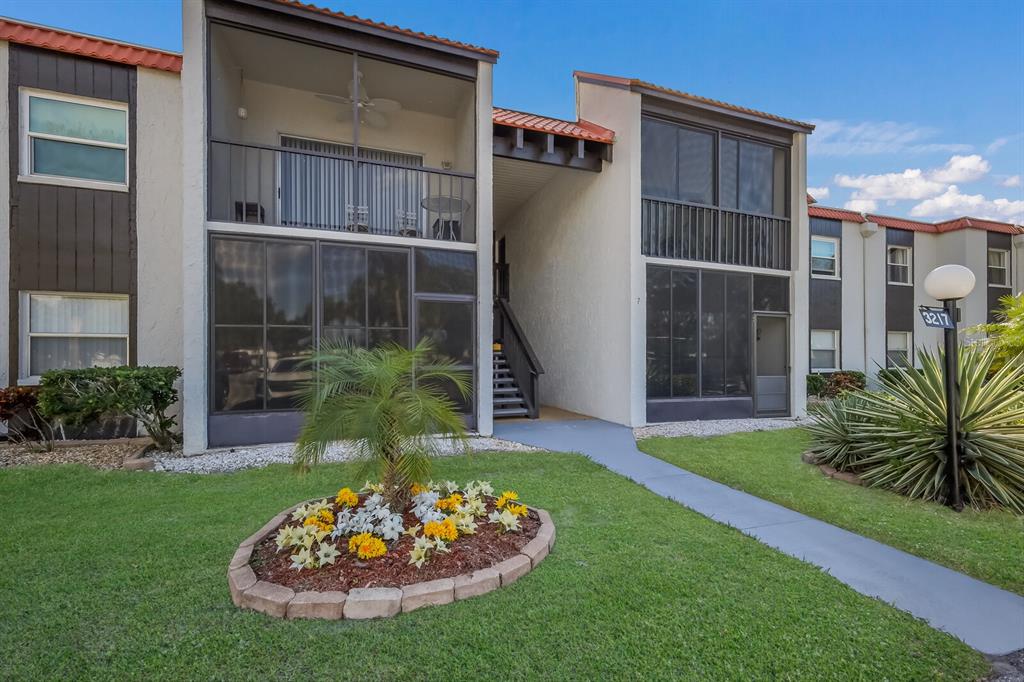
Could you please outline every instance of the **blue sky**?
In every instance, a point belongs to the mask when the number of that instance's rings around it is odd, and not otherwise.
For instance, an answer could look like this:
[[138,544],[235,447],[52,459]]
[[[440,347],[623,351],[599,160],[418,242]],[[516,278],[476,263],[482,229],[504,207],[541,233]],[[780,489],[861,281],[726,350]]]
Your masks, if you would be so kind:
[[[1024,2],[789,2],[783,3],[527,0],[519,2],[319,0],[335,9],[496,49],[503,53],[495,71],[495,104],[560,117],[573,117],[572,70],[579,69],[632,77],[818,124],[810,143],[808,182],[822,203],[932,220],[965,214],[1024,222]],[[180,4],[175,0],[0,0],[2,15],[174,50],[180,49]]]

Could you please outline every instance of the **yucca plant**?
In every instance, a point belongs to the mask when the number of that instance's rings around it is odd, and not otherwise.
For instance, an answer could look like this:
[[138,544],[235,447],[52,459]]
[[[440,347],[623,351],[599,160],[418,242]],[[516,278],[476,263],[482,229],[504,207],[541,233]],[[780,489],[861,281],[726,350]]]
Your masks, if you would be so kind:
[[[855,401],[845,407],[852,420],[849,435],[842,437],[830,433],[824,423],[813,427],[816,448],[824,450],[849,442],[851,465],[866,484],[894,490],[910,497],[944,502],[948,491],[946,481],[946,407],[943,378],[944,355],[923,351],[919,355],[921,371],[889,372],[884,377],[882,393],[855,392]],[[996,352],[981,346],[968,345],[961,348],[958,376],[960,391],[959,409],[962,452],[960,477],[967,502],[976,507],[1002,505],[1024,515],[1024,393],[1020,388],[1020,377],[1024,370],[1024,355],[1011,358],[998,369],[991,371]]]
[[852,408],[861,403],[859,394],[847,392],[831,400],[811,405],[807,408],[814,421],[806,428],[813,438],[810,450],[818,464],[826,464],[840,471],[848,471],[853,469],[859,458],[858,449],[863,446],[860,427],[865,423],[865,419],[853,413]]
[[356,458],[366,464],[360,478],[373,469],[384,488],[387,502],[400,505],[407,501],[410,484],[429,478],[431,458],[440,454],[444,444],[465,449],[466,430],[463,418],[443,386],[450,385],[464,398],[470,395],[470,375],[435,353],[429,342],[422,341],[413,350],[392,344],[367,350],[349,345],[324,342],[320,350],[307,361],[314,371],[298,399],[306,417],[295,448],[295,465],[305,470],[319,463],[332,442],[352,441]]

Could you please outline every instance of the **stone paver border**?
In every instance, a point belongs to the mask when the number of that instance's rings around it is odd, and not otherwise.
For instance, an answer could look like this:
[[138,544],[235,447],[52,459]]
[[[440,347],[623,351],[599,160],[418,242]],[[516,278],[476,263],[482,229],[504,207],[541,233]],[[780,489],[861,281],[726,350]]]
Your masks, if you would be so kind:
[[481,595],[510,584],[535,568],[548,554],[555,542],[555,528],[549,512],[533,507],[542,522],[536,534],[516,555],[493,566],[450,578],[438,579],[398,587],[382,588],[356,588],[347,593],[339,591],[308,591],[297,593],[290,588],[258,579],[249,564],[254,547],[290,517],[291,512],[307,502],[302,502],[280,513],[239,545],[229,564],[227,575],[232,602],[238,607],[258,611],[278,618],[361,619],[388,617],[427,606],[440,605]]

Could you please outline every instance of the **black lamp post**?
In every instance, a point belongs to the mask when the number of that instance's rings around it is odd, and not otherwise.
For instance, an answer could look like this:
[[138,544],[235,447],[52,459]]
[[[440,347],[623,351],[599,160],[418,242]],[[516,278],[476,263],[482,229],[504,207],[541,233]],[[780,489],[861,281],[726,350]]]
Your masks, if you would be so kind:
[[956,511],[963,511],[959,475],[959,397],[958,374],[957,301],[968,296],[974,288],[976,279],[971,269],[958,265],[943,265],[931,271],[925,279],[924,286],[927,293],[942,302],[950,323],[944,328],[944,351],[945,361],[944,375],[946,407],[947,449],[947,478],[948,488],[947,503]]

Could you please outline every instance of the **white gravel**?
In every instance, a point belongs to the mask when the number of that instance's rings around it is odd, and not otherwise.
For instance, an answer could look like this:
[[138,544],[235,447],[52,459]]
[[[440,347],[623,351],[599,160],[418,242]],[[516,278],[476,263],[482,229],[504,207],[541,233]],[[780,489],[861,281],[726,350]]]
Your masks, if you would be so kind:
[[792,428],[812,423],[809,418],[759,418],[757,419],[739,419],[675,422],[663,423],[634,429],[634,435],[637,440],[659,436],[669,437],[688,436],[695,436],[699,437],[723,435],[732,433],[762,431]]
[[[221,473],[266,466],[271,464],[292,463],[294,442],[268,445],[246,446],[209,450],[200,455],[182,456],[178,453],[160,453],[155,456],[155,471],[189,473]],[[469,448],[474,452],[495,451],[524,452],[537,452],[541,449],[497,438],[474,436],[468,439]],[[351,445],[347,443],[338,443],[329,448],[324,462],[341,462],[351,460],[353,456]],[[456,450],[447,443],[442,443],[442,450],[447,454],[457,454]]]

